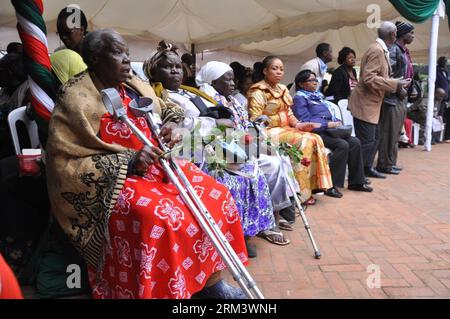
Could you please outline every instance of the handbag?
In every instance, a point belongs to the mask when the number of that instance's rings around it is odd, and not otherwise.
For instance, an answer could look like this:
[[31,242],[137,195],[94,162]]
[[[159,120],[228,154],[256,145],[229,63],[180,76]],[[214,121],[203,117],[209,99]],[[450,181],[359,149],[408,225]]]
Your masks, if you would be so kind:
[[195,105],[200,112],[200,117],[211,117],[215,119],[232,119],[233,115],[232,111],[230,110],[226,107],[220,104],[217,105],[212,107],[209,107],[205,104],[200,96],[196,96],[192,98],[190,98],[191,102]]
[[342,138],[344,139],[350,137],[353,130],[353,126],[351,125],[343,125],[333,128],[327,128],[325,132],[332,137],[337,138]]

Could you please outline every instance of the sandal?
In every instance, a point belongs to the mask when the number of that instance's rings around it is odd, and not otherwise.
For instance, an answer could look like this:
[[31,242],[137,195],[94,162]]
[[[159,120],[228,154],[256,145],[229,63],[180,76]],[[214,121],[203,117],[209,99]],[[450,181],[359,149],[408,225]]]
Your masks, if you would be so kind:
[[279,229],[287,231],[293,231],[294,229],[291,224],[287,220],[280,218],[279,223],[278,225]]
[[310,206],[315,205],[316,203],[316,199],[311,196],[309,199],[304,202],[305,205]]
[[271,230],[267,230],[260,232],[257,236],[265,239],[271,243],[278,245],[283,246],[290,244],[290,240],[289,240],[285,238],[284,237],[283,233]]

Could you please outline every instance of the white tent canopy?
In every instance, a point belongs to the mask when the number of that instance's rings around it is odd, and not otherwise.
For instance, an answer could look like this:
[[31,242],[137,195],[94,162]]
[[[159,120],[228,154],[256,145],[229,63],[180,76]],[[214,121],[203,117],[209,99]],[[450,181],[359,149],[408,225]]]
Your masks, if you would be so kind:
[[[376,38],[375,30],[367,28],[366,21],[371,13],[367,11],[368,5],[379,5],[382,19],[395,19],[399,15],[388,1],[380,0],[314,0],[309,1],[289,0],[229,0],[225,1],[203,0],[97,0],[77,0],[77,3],[87,16],[90,29],[103,28],[113,28],[124,34],[129,42],[134,60],[143,60],[155,48],[155,43],[162,39],[185,44],[188,49],[190,44],[194,44],[197,52],[209,49],[221,49],[249,53],[259,56],[270,54],[289,56],[297,61],[303,61],[314,55],[314,48],[320,41],[330,42],[337,51],[344,46],[350,46],[361,56],[368,44]],[[16,22],[14,9],[8,0],[0,2],[0,49],[4,49],[9,42],[19,39],[15,27]],[[55,34],[57,13],[64,7],[73,2],[64,0],[44,0],[44,17],[48,29],[50,52],[61,44]],[[411,49],[414,58],[424,61],[427,53],[430,26],[426,23],[417,27],[417,39]],[[450,37],[448,37],[448,28],[444,26],[441,30],[439,48],[443,54],[450,52]]]
[[[203,0],[130,0],[126,1],[118,0],[78,0],[77,3],[86,14],[90,24],[94,28],[113,28],[126,35],[134,36],[148,40],[166,39],[182,43],[197,43],[201,49],[228,46],[258,40],[266,40],[316,31],[324,31],[347,25],[354,25],[365,21],[368,15],[366,11],[368,4],[378,4],[384,15],[392,17],[395,11],[388,1],[332,0],[299,1],[295,0],[231,0],[225,1]],[[44,18],[48,25],[50,31],[55,31],[55,20],[59,11],[72,1],[58,0],[44,0]],[[2,1],[0,5],[0,26],[15,26],[14,11],[10,1]]]
[[[315,32],[308,34],[303,34],[293,37],[285,37],[285,38],[239,45],[239,49],[246,52],[254,52],[269,53],[284,56],[290,56],[294,57],[300,61],[306,61],[315,55],[315,47],[320,42],[326,42],[331,44],[334,50],[335,56],[337,56],[337,51],[346,45],[352,48],[357,52],[357,57],[361,57],[367,48],[377,37],[376,30],[368,28],[365,22],[354,26],[346,26],[338,29],[334,29],[323,32]],[[415,24],[415,40],[409,48],[411,51],[415,62],[427,62],[429,53],[429,42],[431,26],[431,21],[427,21],[425,24]],[[440,29],[439,46],[438,54],[450,54],[450,40],[449,31],[445,21]],[[405,20],[398,16],[398,20]]]

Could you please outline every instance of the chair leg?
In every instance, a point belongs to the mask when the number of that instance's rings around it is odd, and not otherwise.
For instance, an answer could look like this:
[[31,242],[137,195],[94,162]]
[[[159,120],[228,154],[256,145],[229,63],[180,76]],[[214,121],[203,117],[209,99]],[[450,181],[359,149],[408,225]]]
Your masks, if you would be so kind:
[[419,143],[419,138],[420,124],[416,123],[413,123],[413,133],[414,145],[418,145]]

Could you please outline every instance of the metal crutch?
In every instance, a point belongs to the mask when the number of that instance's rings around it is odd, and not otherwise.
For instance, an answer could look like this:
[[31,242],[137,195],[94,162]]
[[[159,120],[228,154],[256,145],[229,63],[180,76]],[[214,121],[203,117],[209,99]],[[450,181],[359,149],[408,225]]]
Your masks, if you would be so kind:
[[[178,190],[184,202],[189,208],[205,233],[211,239],[212,243],[233,276],[245,293],[251,299],[264,299],[264,297],[254,281],[225,237],[209,213],[206,209],[203,213],[199,211],[197,206],[192,202],[191,197],[198,199],[199,203],[201,201],[192,186],[187,179],[184,174],[179,176],[185,187],[180,182],[166,159],[161,158],[160,162],[165,171]],[[130,120],[127,116],[118,92],[114,89],[106,89],[102,91],[102,99],[108,111],[128,126],[141,140],[146,145],[153,147],[153,145],[148,139]],[[141,98],[140,100],[151,112],[152,106],[152,100],[148,98]],[[167,149],[154,131],[152,131],[163,148]],[[151,116],[151,120],[150,124],[152,129],[156,126]],[[182,171],[174,161],[172,161],[181,173]],[[186,191],[186,188],[190,192],[190,196]]]
[[[280,161],[283,173],[293,194],[296,205],[299,210],[301,218],[303,222],[305,228],[314,250],[314,255],[316,259],[320,259],[322,255],[315,241],[309,224],[300,201],[298,197],[294,186],[288,174],[285,170],[282,159],[278,151],[279,150],[275,150],[275,154]],[[269,119],[267,116],[264,115],[257,118],[253,123],[255,128],[259,134],[264,135],[263,130],[266,126],[266,123],[268,123]]]
[[[212,230],[225,247],[227,251],[231,256],[232,259],[240,261],[236,265],[236,266],[247,281],[247,285],[250,289],[254,288],[257,298],[264,298],[261,292],[243,264],[241,263],[239,258],[225,237],[200,198],[179,166],[172,158],[169,158],[169,162],[180,178],[187,189],[189,194],[203,214]],[[142,116],[146,117],[156,140],[163,151],[167,153],[168,149],[167,146],[163,143],[159,137],[159,132],[160,130],[159,125],[161,122],[159,115],[154,114],[152,111],[153,107],[152,106],[153,101],[149,98],[140,98],[139,103],[134,100],[129,105],[132,112],[137,116]]]

